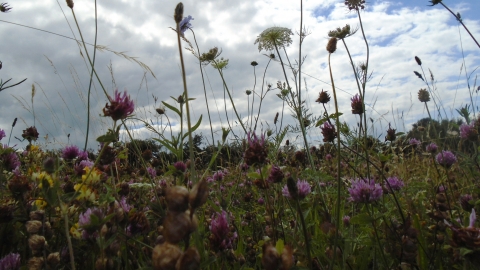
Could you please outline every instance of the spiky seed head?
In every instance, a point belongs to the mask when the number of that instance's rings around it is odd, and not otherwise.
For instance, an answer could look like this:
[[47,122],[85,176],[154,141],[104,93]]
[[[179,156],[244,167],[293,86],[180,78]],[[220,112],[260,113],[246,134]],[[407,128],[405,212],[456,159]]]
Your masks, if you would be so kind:
[[331,37],[333,38],[330,38],[327,44],[326,49],[330,54],[334,53],[336,51],[337,47],[337,38],[335,37]]
[[417,56],[415,56],[415,61],[416,61],[418,65],[422,65],[421,59]]
[[429,92],[425,89],[420,89],[418,92],[418,98],[420,102],[426,102],[430,101],[430,96]]
[[175,10],[174,15],[174,19],[176,23],[180,23],[182,21],[183,17],[184,7],[182,2],[179,2],[176,7]]
[[325,104],[329,102],[331,98],[327,91],[324,91],[322,88],[322,90],[319,94],[319,96],[316,101],[316,102],[320,103]]
[[338,39],[343,39],[354,34],[356,31],[357,30],[351,31],[350,25],[347,24],[345,27],[339,28],[339,27],[335,30],[329,31],[328,36],[331,37],[335,37]]
[[345,0],[345,4],[349,10],[357,10],[357,11],[361,9],[363,10],[365,7],[365,0]]
[[67,6],[72,9],[73,9],[74,5],[74,4],[73,0],[66,0]]

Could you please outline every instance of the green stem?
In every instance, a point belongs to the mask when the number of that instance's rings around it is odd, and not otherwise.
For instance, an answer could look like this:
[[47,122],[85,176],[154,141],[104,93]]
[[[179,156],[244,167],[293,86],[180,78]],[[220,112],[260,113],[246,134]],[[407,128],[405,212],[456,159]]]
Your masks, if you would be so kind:
[[474,37],[469,30],[464,24],[462,20],[458,17],[456,17],[458,16],[444,4],[440,0],[440,4],[450,12],[462,25],[474,41],[480,49],[480,45],[479,43]]
[[308,235],[308,233],[304,216],[298,199],[295,199],[297,208],[297,211],[300,217],[300,220],[302,225],[302,229],[304,234],[304,238],[306,247],[308,261],[307,266],[311,269],[312,262],[311,253],[310,243]]

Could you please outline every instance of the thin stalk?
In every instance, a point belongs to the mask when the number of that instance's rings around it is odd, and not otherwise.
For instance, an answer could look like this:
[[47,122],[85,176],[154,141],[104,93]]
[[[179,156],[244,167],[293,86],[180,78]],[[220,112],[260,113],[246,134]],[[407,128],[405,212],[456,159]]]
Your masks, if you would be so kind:
[[86,136],[84,148],[84,151],[86,151],[89,134],[90,120],[90,100],[91,90],[93,79],[93,73],[96,57],[97,36],[98,35],[97,6],[97,1],[95,0],[95,37],[94,41],[93,54],[92,69],[90,74],[90,78],[88,91],[87,98],[87,123]]
[[[250,124],[250,128],[252,127],[253,119],[253,110],[255,97],[254,92],[255,94],[256,80],[256,70],[255,66],[253,66],[254,70],[254,86],[252,92],[252,100],[251,113]],[[271,60],[271,58],[267,64],[267,68],[269,64]],[[264,72],[264,76],[265,78],[265,74]],[[265,71],[266,73],[266,68]],[[263,81],[262,84],[263,86]],[[248,107],[247,110],[248,112]]]
[[[207,112],[209,120],[211,133],[212,139],[212,144],[215,145],[214,140],[214,136],[213,129],[209,107],[207,99],[206,89],[203,71],[202,64],[203,63],[199,62],[200,71],[201,71],[202,80],[204,91],[205,98],[207,110]],[[200,53],[198,45],[194,31],[190,28],[190,29],[193,34],[194,40],[197,48],[197,52],[200,57]]]
[[[261,109],[261,104],[262,106],[264,96],[263,95],[263,91],[265,83],[265,80],[266,72],[270,63],[272,59],[270,58],[266,66],[263,77],[262,84],[262,90],[260,96],[260,102],[258,110],[257,117],[255,121],[255,125],[253,130],[255,131],[256,129],[259,118],[260,113]],[[252,113],[253,111],[253,102],[252,104]]]
[[[65,231],[65,235],[66,235],[69,253],[71,268],[73,270],[77,269],[75,267],[73,248],[73,247],[70,236],[68,220],[68,211],[65,206],[61,205],[62,211],[64,215],[63,214],[64,221],[65,227],[64,225]],[[62,202],[62,201],[58,193],[57,192],[57,197],[60,203]]]
[[444,4],[440,0],[440,4],[452,14],[462,25],[471,37],[473,40],[477,45],[480,49],[480,45],[479,43],[474,37],[469,30],[464,24],[462,20],[451,10]]
[[[334,98],[335,107],[335,111],[337,116],[335,120],[337,128],[337,198],[335,212],[336,210],[336,223],[338,228],[340,221],[340,215],[341,193],[341,184],[342,184],[340,176],[341,171],[340,168],[341,165],[340,160],[341,153],[340,152],[340,124],[339,117],[338,102],[334,83],[332,71],[331,66],[331,53],[329,53],[328,62],[331,82]],[[335,261],[337,249],[339,235],[338,234],[338,230],[335,230],[334,248],[332,260],[330,264],[329,269],[333,269],[333,266]]]
[[308,235],[307,230],[305,219],[303,213],[298,199],[295,199],[297,208],[297,211],[300,217],[300,220],[302,225],[302,229],[304,234],[304,238],[305,242],[307,255],[308,261],[307,265],[310,269],[312,264],[312,263],[310,243]]
[[[236,116],[241,126],[245,133],[246,134],[248,133],[238,113],[234,104],[233,99],[231,95],[227,85],[224,78],[223,73],[220,69],[216,69],[218,70],[222,80],[223,84],[231,102]],[[218,66],[218,62],[214,60],[213,59],[213,63]]]
[[[177,39],[181,65],[182,71],[182,78],[183,82],[185,99],[187,114],[187,122],[189,133],[188,132],[189,141],[190,159],[191,169],[192,183],[196,183],[195,160],[193,149],[193,143],[192,132],[190,132],[192,128],[191,123],[190,111],[188,91],[187,86],[186,79],[186,75],[184,62],[182,50],[181,45],[180,32],[181,34],[179,23],[178,21],[176,26],[177,32]],[[183,148],[182,151],[183,153]]]

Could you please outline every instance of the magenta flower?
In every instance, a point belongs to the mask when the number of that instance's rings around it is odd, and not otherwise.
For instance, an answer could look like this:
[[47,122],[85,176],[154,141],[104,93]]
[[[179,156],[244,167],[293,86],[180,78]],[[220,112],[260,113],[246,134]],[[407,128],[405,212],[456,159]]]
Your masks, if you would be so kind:
[[156,176],[156,170],[154,168],[150,167],[147,168],[147,173],[152,177],[150,178],[155,178]]
[[118,91],[117,88],[114,93],[115,95],[114,100],[109,96],[110,105],[106,104],[105,108],[103,110],[105,117],[109,116],[115,121],[120,119],[124,119],[133,113],[134,109],[134,103],[130,98],[125,90],[122,96]]
[[434,143],[433,142],[431,143],[428,145],[427,144],[426,151],[433,154],[437,152],[438,148],[438,146]]
[[220,170],[216,172],[213,175],[213,180],[216,181],[222,181],[227,173],[226,169],[225,171]]
[[7,255],[0,260],[0,270],[16,270],[20,269],[21,265],[20,254],[16,253],[11,253]]
[[283,178],[284,178],[284,174],[280,168],[279,166],[273,165],[271,168],[270,173],[267,179],[268,182],[273,183],[278,183],[282,182]]
[[218,250],[233,249],[233,244],[237,236],[237,232],[231,232],[228,220],[227,213],[223,209],[221,213],[215,213],[212,217],[211,224],[210,222],[209,229],[212,233],[212,237],[210,237],[211,246],[220,249]]
[[385,185],[387,189],[391,192],[394,191],[399,191],[403,186],[404,188],[404,182],[400,179],[397,177],[390,177],[387,179],[387,183],[389,183]]
[[[297,186],[298,199],[304,199],[311,191],[311,187],[309,183],[305,180],[303,180],[297,179],[296,188]],[[290,192],[287,185],[285,185],[282,189],[282,195],[285,197],[290,198],[294,197]]]
[[368,203],[378,201],[382,197],[383,193],[382,187],[378,184],[375,184],[375,181],[372,179],[355,179],[351,181],[351,188],[348,189],[350,196],[349,200],[358,203]]
[[439,153],[436,155],[436,159],[437,163],[444,167],[448,168],[452,166],[457,160],[456,156],[451,152],[449,151],[443,150],[443,151]]
[[351,220],[350,216],[346,215],[342,218],[342,219],[344,226],[347,227],[350,225],[350,218]]
[[460,127],[460,136],[461,138],[466,140],[477,141],[478,139],[478,132],[473,123],[471,125],[463,124]]
[[176,170],[183,173],[184,172],[186,171],[186,166],[184,162],[180,161],[177,162],[173,164],[175,165],[173,165]]
[[21,163],[16,153],[14,152],[12,152],[8,154],[4,154],[2,160],[3,158],[3,163],[5,167],[6,168],[11,171],[15,170],[15,169],[21,165]]
[[243,158],[244,156],[244,161],[248,166],[255,164],[262,165],[266,162],[268,154],[267,150],[267,146],[264,134],[261,135],[260,138],[254,133],[248,132],[247,137],[249,146],[244,153]]
[[360,97],[357,93],[355,96],[351,98],[351,102],[352,114],[363,114],[364,110],[363,109],[363,105]]
[[94,162],[87,160],[81,160],[83,161],[78,162],[74,167],[75,174],[79,176],[83,174],[85,167],[93,168]]
[[[82,229],[82,239],[86,240],[90,239],[94,239],[98,237],[98,231],[100,223],[104,218],[105,216],[102,210],[98,208],[94,207],[96,208],[88,208],[84,213],[79,215],[79,219],[78,224],[81,231]],[[92,217],[94,217],[94,220],[92,220]]]
[[413,146],[419,146],[421,143],[421,141],[415,138],[411,138],[409,141],[409,144]]
[[62,154],[62,158],[68,160],[76,159],[80,152],[77,146],[73,145],[74,146],[68,146],[63,149]]
[[333,142],[337,135],[336,132],[335,127],[332,125],[327,121],[319,128],[321,128],[321,132],[324,138],[323,137],[323,142]]
[[5,131],[2,129],[0,129],[0,140],[4,138],[5,137],[6,137]]

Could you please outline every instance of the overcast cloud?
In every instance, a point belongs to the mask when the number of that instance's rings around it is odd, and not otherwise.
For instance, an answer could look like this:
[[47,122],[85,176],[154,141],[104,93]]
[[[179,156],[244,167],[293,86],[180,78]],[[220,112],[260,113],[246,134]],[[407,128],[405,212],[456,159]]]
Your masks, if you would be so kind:
[[[367,113],[375,123],[375,135],[380,136],[390,123],[400,132],[427,114],[417,97],[417,91],[427,86],[413,74],[413,70],[421,71],[413,56],[421,57],[427,77],[429,68],[434,74],[436,90],[448,117],[459,117],[455,110],[470,102],[465,69],[470,77],[469,86],[473,88],[480,63],[480,50],[451,14],[441,6],[429,7],[427,1],[370,1],[361,13],[365,31],[370,47],[370,69],[373,73],[366,92]],[[13,136],[21,137],[22,130],[35,124],[41,136],[40,143],[56,149],[69,143],[83,147],[86,133],[86,99],[89,82],[89,69],[75,40],[12,24],[5,21],[37,28],[68,37],[80,38],[72,13],[64,1],[46,1],[20,0],[7,2],[13,9],[8,13],[0,13],[0,59],[3,63],[0,76],[4,81],[11,78],[13,83],[28,78],[22,85],[0,92],[0,127],[9,134],[14,117],[18,117],[19,121],[13,131]],[[177,44],[172,15],[177,1],[100,1],[98,3],[98,44],[106,46],[112,51],[97,51],[95,67],[107,91],[112,94],[114,89],[125,90],[135,99],[137,117],[154,124],[160,130],[167,120],[158,116],[155,111],[163,101],[176,105],[170,96],[178,97],[183,90]],[[262,88],[262,77],[269,59],[254,44],[256,37],[265,29],[274,26],[291,28],[294,33],[299,32],[300,8],[299,1],[285,0],[203,1],[186,0],[184,16],[192,15],[195,19],[191,22],[201,53],[216,46],[222,49],[222,57],[229,59],[229,64],[224,73],[229,89],[233,92],[235,105],[245,122],[248,116],[247,107],[253,100],[248,100],[245,90],[253,90],[255,79],[251,61],[257,61],[255,90],[259,95]],[[328,31],[350,24],[354,28],[359,26],[356,13],[347,11],[342,1],[322,0],[312,1],[304,0],[304,25],[310,34],[304,41],[302,53],[306,58],[303,66],[302,93],[311,114],[323,115],[323,108],[314,102],[322,88],[332,94],[327,62],[328,54],[325,49]],[[350,113],[350,98],[358,91],[345,48],[339,43],[338,49],[332,56],[332,70],[339,96],[340,111],[344,113],[341,119],[354,126],[357,119]],[[210,131],[198,61],[189,51],[183,50],[186,63],[187,82],[190,96],[197,99],[191,103],[195,121],[203,114],[203,121],[199,130],[208,140]],[[221,127],[228,127],[224,106],[224,92],[218,72],[209,65],[204,68],[208,98],[214,129],[217,135],[221,135]],[[91,129],[88,147],[96,149],[95,139],[113,125],[110,119],[101,117],[107,99],[95,79],[91,97]],[[74,6],[75,14],[86,42],[94,44],[95,16],[94,1],[77,1]],[[453,10],[462,14],[463,21],[476,38],[480,38],[479,2],[471,1],[443,1]],[[267,94],[261,110],[258,132],[270,127],[274,130],[273,119],[276,113],[281,111],[282,102],[276,95],[280,90],[273,90]],[[366,51],[360,31],[345,40],[356,64],[366,60]],[[264,87],[284,80],[279,62],[271,62],[266,73]],[[128,121],[136,138],[148,138],[156,136],[144,129],[140,121]],[[286,51],[291,61],[298,59],[298,34]],[[227,98],[228,117],[236,135],[241,133],[230,103]],[[318,145],[322,139],[319,128],[309,130],[311,143]],[[149,67],[156,78],[136,63],[117,54],[121,52],[135,58]],[[175,133],[179,128],[178,119],[167,109]],[[284,124],[295,124],[286,107]],[[188,30],[184,36],[195,45],[192,33]],[[31,95],[33,83],[36,90],[32,108]],[[11,144],[26,145],[13,138]],[[255,115],[258,108],[258,96],[255,100]],[[332,104],[326,108],[331,114],[334,109]],[[93,56],[92,46],[88,46],[89,54]],[[477,94],[473,93],[474,105],[477,101]],[[290,134],[288,138],[295,139],[296,134]],[[183,41],[182,47],[189,46]]]

